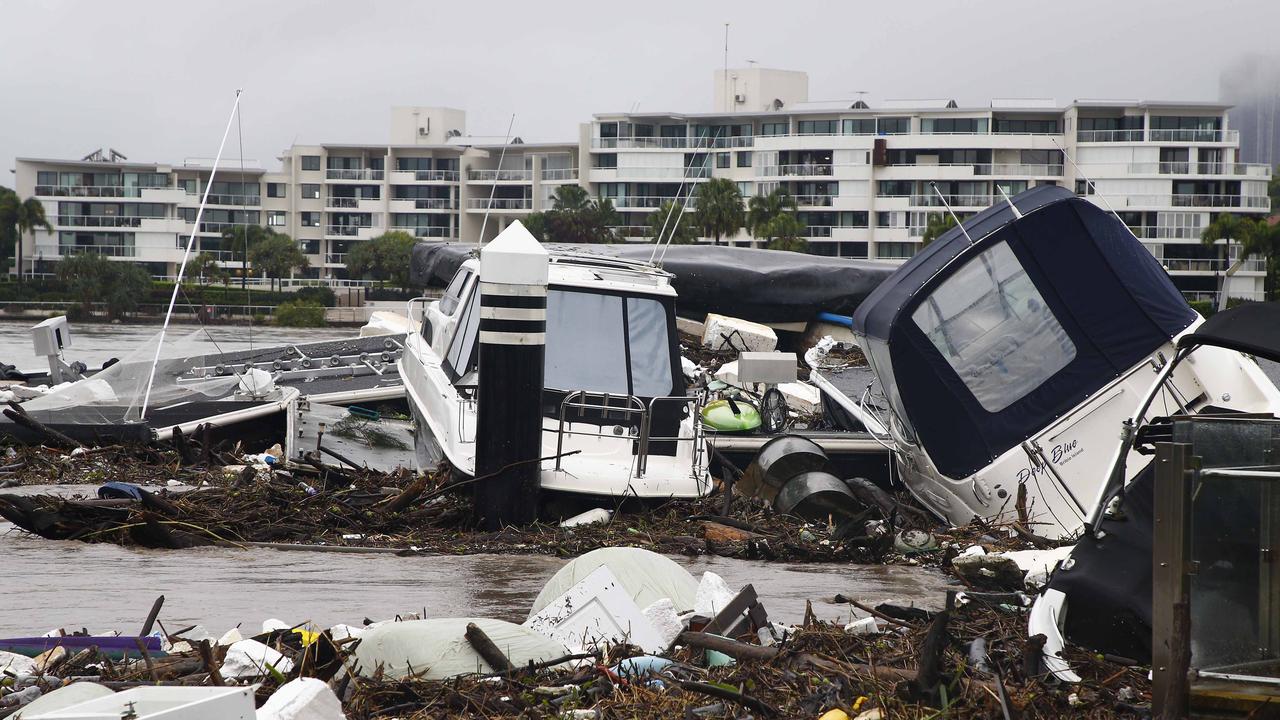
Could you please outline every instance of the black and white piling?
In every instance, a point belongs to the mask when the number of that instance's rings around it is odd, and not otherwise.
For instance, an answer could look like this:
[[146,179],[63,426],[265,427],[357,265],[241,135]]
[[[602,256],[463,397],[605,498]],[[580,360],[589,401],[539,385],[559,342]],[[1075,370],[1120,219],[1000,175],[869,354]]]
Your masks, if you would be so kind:
[[542,447],[542,402],[549,256],[541,245],[519,222],[515,222],[480,251],[479,385],[477,403],[476,461],[475,510],[480,527],[494,531],[508,525],[524,525],[536,520]]

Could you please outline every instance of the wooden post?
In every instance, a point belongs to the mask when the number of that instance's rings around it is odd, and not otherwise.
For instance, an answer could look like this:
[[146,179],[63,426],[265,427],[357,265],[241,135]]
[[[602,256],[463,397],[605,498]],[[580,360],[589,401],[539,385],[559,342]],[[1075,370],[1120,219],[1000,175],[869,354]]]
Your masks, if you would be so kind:
[[1161,720],[1179,720],[1188,716],[1190,653],[1190,593],[1187,569],[1190,558],[1190,527],[1191,491],[1194,460],[1190,445],[1183,443],[1156,443],[1153,515],[1152,590],[1152,683],[1153,715]]

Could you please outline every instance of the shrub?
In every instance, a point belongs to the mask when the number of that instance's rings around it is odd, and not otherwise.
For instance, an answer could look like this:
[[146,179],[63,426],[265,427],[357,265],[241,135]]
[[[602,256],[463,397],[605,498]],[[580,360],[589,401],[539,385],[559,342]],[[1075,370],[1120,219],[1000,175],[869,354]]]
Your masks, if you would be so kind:
[[1190,307],[1203,317],[1207,318],[1213,315],[1216,310],[1213,302],[1209,300],[1199,300],[1189,302]]
[[281,304],[276,308],[275,321],[277,325],[296,327],[325,327],[325,310],[323,306],[313,302],[302,300],[293,300]]
[[296,300],[314,303],[326,307],[333,307],[336,302],[335,292],[330,287],[304,287],[299,289],[294,293]]

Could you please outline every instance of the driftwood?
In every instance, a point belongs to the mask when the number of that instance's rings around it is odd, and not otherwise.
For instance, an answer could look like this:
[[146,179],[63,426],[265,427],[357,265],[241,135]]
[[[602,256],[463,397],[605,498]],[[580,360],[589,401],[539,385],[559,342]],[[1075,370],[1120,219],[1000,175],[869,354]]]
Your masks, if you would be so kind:
[[509,673],[515,669],[508,658],[493,642],[481,628],[474,623],[468,623],[464,634],[465,638],[478,655],[492,668],[501,673]]
[[777,708],[759,699],[716,685],[694,681],[680,681],[680,687],[685,690],[696,692],[712,697],[741,705],[756,712],[771,716],[776,716],[780,714]]
[[74,449],[82,447],[80,443],[66,435],[45,425],[28,414],[22,406],[13,401],[8,401],[9,408],[3,410],[3,414],[14,422],[52,441],[53,444]]

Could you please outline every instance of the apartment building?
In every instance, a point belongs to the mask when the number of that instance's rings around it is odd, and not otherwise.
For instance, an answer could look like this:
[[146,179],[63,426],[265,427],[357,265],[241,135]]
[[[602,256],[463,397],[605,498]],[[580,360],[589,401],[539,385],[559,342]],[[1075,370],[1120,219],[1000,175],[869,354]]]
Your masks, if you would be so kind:
[[[1206,248],[1200,233],[1222,211],[1261,217],[1271,211],[1267,191],[1271,167],[1239,162],[1239,135],[1228,126],[1227,104],[1080,99],[1065,105],[1042,99],[993,100],[982,106],[961,107],[951,99],[811,102],[805,73],[752,68],[716,72],[711,105],[719,111],[703,113],[601,113],[580,126],[575,140],[546,143],[468,136],[460,109],[393,107],[388,143],[295,145],[280,155],[278,172],[232,164],[219,169],[200,228],[194,228],[195,211],[209,182],[210,161],[188,161],[180,165],[139,164],[99,157],[77,161],[18,159],[18,193],[42,199],[56,228],[26,247],[28,271],[47,272],[57,259],[79,251],[144,263],[154,275],[173,275],[188,233],[197,230],[198,249],[222,254],[222,231],[238,222],[271,226],[295,238],[311,261],[305,277],[339,281],[346,277],[345,256],[354,245],[396,228],[422,238],[486,242],[513,220],[549,207],[556,188],[573,183],[612,201],[623,219],[618,232],[629,241],[649,241],[649,215],[670,199],[689,200],[697,185],[715,177],[732,180],[746,198],[782,188],[796,199],[811,253],[899,262],[917,252],[930,215],[951,211],[963,218],[1037,184],[1062,184],[1117,214],[1167,267],[1176,284],[1193,300],[1212,297],[1237,250]],[[1227,283],[1230,297],[1261,298],[1265,272],[1261,260],[1250,260]],[[747,245],[753,240],[742,232],[728,241]]]

